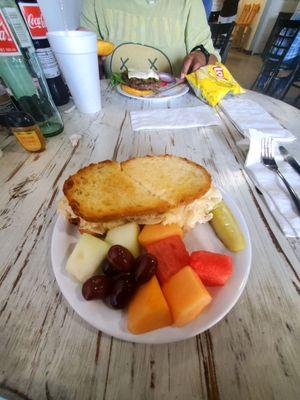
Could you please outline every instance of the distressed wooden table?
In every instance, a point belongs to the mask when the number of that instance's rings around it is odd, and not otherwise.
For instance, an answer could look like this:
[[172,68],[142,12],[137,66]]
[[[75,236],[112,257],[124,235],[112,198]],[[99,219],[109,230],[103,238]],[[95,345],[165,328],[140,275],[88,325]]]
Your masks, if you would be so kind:
[[[299,378],[299,282],[297,274],[300,257],[300,239],[286,239],[278,228],[260,196],[242,168],[246,154],[236,145],[241,136],[219,110],[224,125],[215,127],[133,134],[128,111],[135,109],[158,108],[197,105],[197,99],[191,94],[171,102],[153,105],[119,96],[102,81],[103,112],[95,116],[80,115],[77,111],[65,116],[65,133],[48,140],[46,152],[32,155],[24,151],[11,136],[0,136],[0,143],[4,154],[0,162],[0,395],[8,399],[110,399],[158,399],[211,399],[300,399]],[[107,336],[89,326],[66,303],[55,281],[50,262],[50,245],[52,232],[56,217],[56,202],[63,182],[70,174],[91,161],[109,158],[121,160],[138,155],[167,153],[166,152],[188,157],[206,166],[213,176],[216,183],[230,192],[242,211],[248,224],[253,244],[253,263],[248,283],[238,303],[226,317],[210,330],[192,339],[169,345],[141,345],[128,343]],[[296,135],[299,135],[300,112],[281,102],[248,91],[245,97],[254,99]],[[82,134],[82,139],[74,148],[68,138],[73,134]]]

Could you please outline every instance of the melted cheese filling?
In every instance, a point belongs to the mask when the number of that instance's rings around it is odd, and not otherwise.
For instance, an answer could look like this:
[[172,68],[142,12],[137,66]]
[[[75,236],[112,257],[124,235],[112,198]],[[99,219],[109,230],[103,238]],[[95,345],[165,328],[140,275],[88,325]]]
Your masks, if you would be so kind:
[[135,222],[142,225],[148,225],[160,223],[165,225],[174,223],[177,224],[185,230],[192,229],[196,223],[204,223],[210,220],[212,217],[211,211],[222,199],[220,191],[213,186],[212,186],[205,195],[187,205],[183,205],[176,208],[172,209],[165,213],[161,214],[148,214],[147,216],[129,217],[118,219],[108,222],[98,223],[100,222],[88,222],[81,218],[75,215],[64,195],[58,202],[58,211],[68,220],[74,219],[78,220],[78,229],[97,234],[103,234],[110,229],[124,224],[128,222]]
[[128,77],[129,79],[134,78],[146,80],[150,78],[152,78],[156,80],[158,80],[160,79],[158,74],[153,70],[149,70],[145,72],[139,71],[128,71]]

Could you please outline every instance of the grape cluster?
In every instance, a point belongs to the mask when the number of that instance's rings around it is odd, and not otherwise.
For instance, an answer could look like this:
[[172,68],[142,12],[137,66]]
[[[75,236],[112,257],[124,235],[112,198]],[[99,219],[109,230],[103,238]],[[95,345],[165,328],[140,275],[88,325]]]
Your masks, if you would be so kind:
[[155,256],[149,253],[145,253],[135,259],[129,250],[120,245],[113,245],[109,250],[106,258],[101,265],[104,275],[97,275],[90,278],[83,284],[82,291],[82,295],[86,300],[101,299],[110,307],[116,309],[121,309],[126,307],[138,286],[149,281],[156,272],[157,264],[157,260]]

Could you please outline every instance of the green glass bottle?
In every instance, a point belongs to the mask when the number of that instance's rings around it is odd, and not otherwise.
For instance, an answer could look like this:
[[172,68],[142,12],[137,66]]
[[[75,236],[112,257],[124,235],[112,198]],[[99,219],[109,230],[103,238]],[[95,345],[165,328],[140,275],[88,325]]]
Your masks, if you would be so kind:
[[53,101],[47,85],[46,79],[40,65],[32,42],[17,6],[13,0],[0,0],[0,75],[5,83],[10,89],[22,110],[31,115],[37,123],[45,137],[57,135],[63,131],[63,123],[60,115]]

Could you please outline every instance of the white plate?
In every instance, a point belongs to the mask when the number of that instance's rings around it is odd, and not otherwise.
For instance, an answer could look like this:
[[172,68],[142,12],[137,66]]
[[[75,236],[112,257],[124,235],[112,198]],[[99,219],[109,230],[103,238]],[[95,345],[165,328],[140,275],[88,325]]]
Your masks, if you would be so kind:
[[53,270],[58,284],[63,295],[74,310],[89,324],[107,334],[123,340],[133,342],[154,344],[175,342],[192,337],[210,328],[223,318],[235,304],[240,296],[247,281],[251,265],[251,244],[248,229],[244,219],[235,202],[227,194],[223,193],[223,197],[235,216],[246,239],[246,247],[242,252],[235,254],[228,251],[217,238],[209,224],[199,224],[185,236],[184,241],[189,251],[204,249],[210,251],[232,254],[234,267],[233,273],[228,282],[222,288],[208,288],[214,299],[198,318],[191,323],[181,328],[171,326],[140,335],[133,335],[126,328],[127,317],[125,312],[110,309],[101,300],[85,301],[81,294],[81,285],[72,280],[65,270],[66,262],[79,237],[77,228],[69,223],[59,216],[55,225],[52,237],[51,254]]
[[189,91],[189,87],[188,85],[183,83],[182,85],[174,87],[173,89],[169,89],[164,96],[163,93],[158,97],[154,94],[151,96],[144,97],[132,95],[126,92],[121,89],[120,85],[116,86],[117,91],[124,96],[140,100],[160,101],[164,101],[172,99],[183,96],[184,95]]

